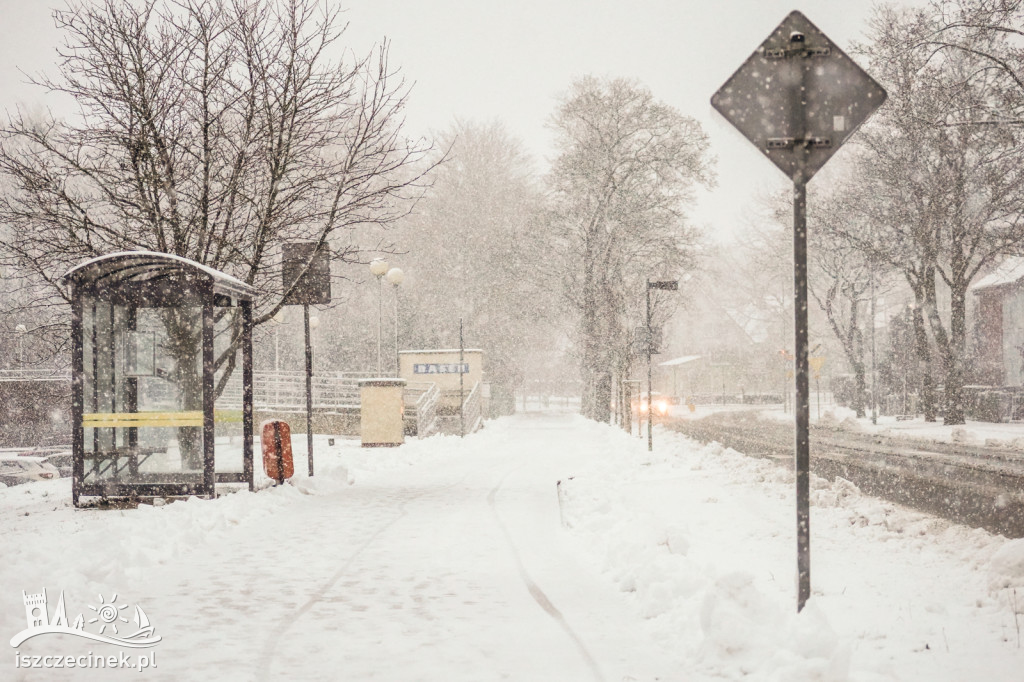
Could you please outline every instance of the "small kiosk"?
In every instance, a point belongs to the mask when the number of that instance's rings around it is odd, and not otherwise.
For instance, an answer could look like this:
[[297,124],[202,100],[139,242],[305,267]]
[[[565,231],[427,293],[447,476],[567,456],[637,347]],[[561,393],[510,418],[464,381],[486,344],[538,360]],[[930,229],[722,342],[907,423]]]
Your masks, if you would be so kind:
[[252,341],[254,288],[234,277],[187,259],[164,253],[139,251],[116,253],[93,259],[70,270],[62,281],[69,286],[72,306],[72,351],[73,501],[77,507],[82,497],[131,498],[158,496],[215,496],[215,483],[247,483],[253,487],[253,400]]
[[403,393],[407,381],[397,378],[372,378],[359,381],[360,389],[360,431],[362,447],[397,447],[404,443],[404,420],[405,410]]

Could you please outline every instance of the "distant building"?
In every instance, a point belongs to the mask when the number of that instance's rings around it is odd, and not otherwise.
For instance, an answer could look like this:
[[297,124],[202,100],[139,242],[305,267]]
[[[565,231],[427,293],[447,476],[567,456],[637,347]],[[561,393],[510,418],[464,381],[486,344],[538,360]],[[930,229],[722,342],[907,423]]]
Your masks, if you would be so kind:
[[971,286],[970,290],[977,298],[976,328],[979,364],[977,381],[994,386],[1024,386],[1024,257],[1009,257],[994,270],[981,278]]

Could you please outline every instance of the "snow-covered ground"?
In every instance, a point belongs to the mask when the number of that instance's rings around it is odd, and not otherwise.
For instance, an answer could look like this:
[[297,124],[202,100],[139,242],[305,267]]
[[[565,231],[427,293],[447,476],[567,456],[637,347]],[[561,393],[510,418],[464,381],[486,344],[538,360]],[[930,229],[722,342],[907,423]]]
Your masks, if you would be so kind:
[[[1024,422],[995,423],[969,420],[964,425],[950,426],[944,425],[941,418],[934,422],[927,422],[920,416],[908,420],[886,415],[878,416],[875,423],[868,417],[856,418],[854,410],[832,404],[823,404],[819,415],[815,405],[812,401],[810,414],[812,423],[855,432],[876,433],[890,438],[960,443],[1024,450]],[[672,407],[671,417],[678,419],[701,419],[715,414],[733,412],[757,412],[762,418],[775,421],[793,422],[793,412],[785,412],[781,406],[727,405],[701,405],[693,414],[684,407]]]
[[[1015,681],[1024,679],[1024,543],[954,525],[863,496],[847,482],[814,480],[812,507],[812,600],[798,617],[795,612],[795,532],[791,471],[658,429],[652,454],[645,441],[554,408],[489,422],[486,429],[466,438],[434,437],[389,450],[359,448],[357,440],[317,441],[316,479],[302,478],[304,438],[295,438],[300,476],[293,485],[124,511],[74,511],[67,479],[0,489],[0,631],[10,638],[26,626],[21,592],[48,591],[50,610],[63,589],[69,618],[108,602],[142,605],[162,641],[154,647],[156,667],[130,676],[161,679],[488,680],[840,680]],[[116,647],[59,635],[40,635],[20,645],[21,655],[115,654]],[[0,659],[0,680],[109,679],[111,671],[18,669],[14,648]]]

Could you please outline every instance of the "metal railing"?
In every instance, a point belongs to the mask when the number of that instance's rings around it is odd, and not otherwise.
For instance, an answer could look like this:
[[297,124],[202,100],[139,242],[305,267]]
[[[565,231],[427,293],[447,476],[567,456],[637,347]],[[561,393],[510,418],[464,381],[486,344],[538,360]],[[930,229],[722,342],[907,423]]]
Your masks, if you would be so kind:
[[[255,409],[290,411],[306,411],[306,380],[304,372],[260,372],[253,375],[253,401]],[[360,405],[360,393],[359,380],[372,377],[372,373],[335,372],[316,374],[312,378],[312,401],[314,410],[345,410],[358,409]],[[218,407],[232,407],[241,408],[241,374],[235,371],[218,400]]]
[[[261,410],[291,412],[304,412],[306,403],[305,374],[301,372],[263,372],[254,374],[254,409]],[[377,376],[371,372],[334,372],[312,376],[313,410],[338,411],[360,410],[361,402],[359,380]],[[407,385],[404,393],[406,422],[415,426],[415,434],[419,437],[426,437],[438,431],[437,410],[442,393],[434,382],[415,382]],[[241,409],[241,376],[236,370],[217,402],[218,409]]]
[[472,433],[479,429],[483,422],[481,397],[482,393],[481,388],[482,382],[478,381],[463,402],[462,415],[466,433]]
[[[304,412],[306,407],[305,372],[279,372],[258,372],[253,374],[254,408],[258,410],[290,412]],[[361,402],[359,380],[377,376],[372,372],[329,372],[312,376],[313,410],[336,411],[360,410]],[[406,420],[415,426],[415,432],[418,437],[426,437],[440,430],[438,410],[444,394],[434,382],[411,382],[404,391]],[[242,390],[241,371],[236,368],[216,402],[217,410],[242,410]],[[68,374],[59,375],[59,370],[0,370],[0,381],[31,380],[56,380],[71,381]],[[467,433],[479,428],[481,403],[480,385],[478,382],[466,397],[463,406]]]
[[63,369],[54,369],[16,369],[0,370],[0,381],[23,381],[27,380],[38,381],[62,381],[70,383],[71,378],[69,370]]
[[436,432],[438,427],[437,420],[437,408],[441,393],[436,384],[428,382],[414,382],[407,385],[404,394],[406,406],[405,413],[407,419],[415,424],[415,435],[421,438],[428,436]]

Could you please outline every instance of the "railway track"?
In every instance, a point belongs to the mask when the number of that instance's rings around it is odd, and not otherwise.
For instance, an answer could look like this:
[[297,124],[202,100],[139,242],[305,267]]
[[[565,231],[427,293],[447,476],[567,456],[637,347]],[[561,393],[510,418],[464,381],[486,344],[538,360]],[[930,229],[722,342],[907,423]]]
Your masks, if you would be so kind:
[[[1009,449],[894,438],[811,426],[811,469],[814,474],[829,479],[839,476],[855,483],[863,492],[963,524],[981,528],[1013,538],[1024,537],[1024,452]],[[675,420],[665,425],[702,442],[716,441],[750,456],[764,457],[791,467],[794,445],[793,425],[757,418],[757,413],[731,413],[711,416],[700,420]]]

